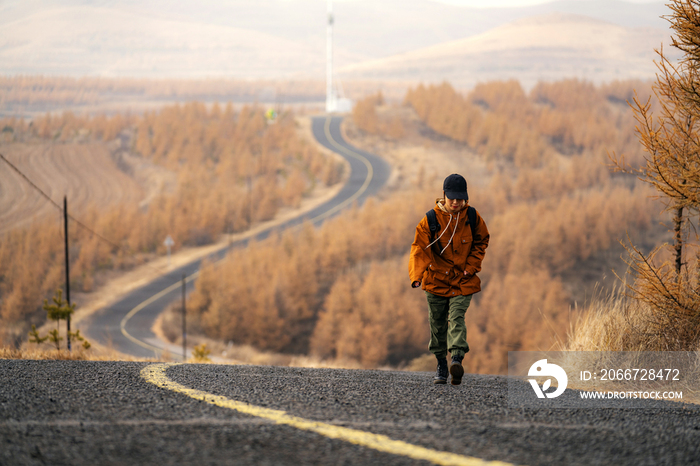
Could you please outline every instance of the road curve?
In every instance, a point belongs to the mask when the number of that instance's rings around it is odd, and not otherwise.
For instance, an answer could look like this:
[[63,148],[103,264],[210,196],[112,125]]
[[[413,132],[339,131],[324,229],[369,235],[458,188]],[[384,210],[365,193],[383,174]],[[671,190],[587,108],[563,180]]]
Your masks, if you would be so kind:
[[[161,276],[146,285],[127,294],[114,303],[96,312],[85,320],[83,332],[92,340],[126,354],[138,357],[158,357],[168,345],[158,339],[151,329],[156,318],[167,306],[181,295],[181,281],[184,273],[189,283],[195,280],[202,260],[197,260]],[[261,241],[271,233],[299,225],[306,221],[317,225],[355,203],[361,204],[369,197],[375,195],[388,180],[391,168],[384,160],[379,157],[356,148],[344,141],[340,128],[342,117],[313,117],[312,122],[313,135],[320,144],[344,157],[350,165],[351,172],[348,181],[335,197],[318,207],[302,215],[260,232],[254,238]],[[251,238],[235,242],[212,254],[208,259],[217,260],[224,257],[230,248],[244,247]],[[181,357],[181,351],[170,351],[174,358]]]

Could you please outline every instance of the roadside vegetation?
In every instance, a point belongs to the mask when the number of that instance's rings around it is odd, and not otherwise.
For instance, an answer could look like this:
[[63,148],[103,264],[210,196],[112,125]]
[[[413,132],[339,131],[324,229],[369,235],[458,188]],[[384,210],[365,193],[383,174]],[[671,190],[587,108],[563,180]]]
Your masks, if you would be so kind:
[[660,104],[655,110],[645,99],[635,98],[632,105],[637,123],[637,136],[646,153],[642,165],[631,165],[622,156],[612,159],[619,171],[633,173],[653,188],[672,218],[673,239],[647,253],[631,241],[626,244],[629,255],[628,264],[633,273],[618,293],[592,305],[588,313],[573,328],[566,347],[570,349],[625,351],[700,351],[700,251],[697,230],[697,221],[700,210],[700,166],[697,161],[700,150],[700,48],[697,39],[700,17],[696,1],[672,0],[670,20],[674,32],[673,46],[682,52],[684,56],[674,64],[659,50],[659,72],[653,87],[654,95]]
[[[346,128],[358,145],[379,140],[395,146],[418,140],[427,145],[440,136],[464,155],[450,166],[437,167],[424,160],[420,174],[389,195],[324,224],[320,229],[307,228],[301,233],[290,232],[250,246],[246,251],[233,251],[222,263],[205,265],[186,306],[199,327],[189,330],[228,344],[252,346],[264,351],[309,355],[323,361],[366,367],[387,366],[432,369],[434,357],[427,356],[427,311],[423,294],[406,285],[407,249],[413,239],[415,226],[439,195],[442,178],[453,171],[469,174],[476,161],[486,164],[486,177],[470,180],[470,201],[486,219],[492,236],[481,276],[486,285],[468,312],[469,342],[473,349],[467,359],[468,371],[486,373],[504,373],[507,369],[506,351],[551,349],[564,340],[571,322],[581,314],[576,308],[573,286],[568,280],[581,266],[609,250],[620,250],[618,241],[630,230],[645,241],[659,230],[654,226],[662,209],[650,198],[653,191],[630,175],[616,175],[608,170],[608,151],[624,152],[633,163],[641,163],[644,155],[634,135],[634,116],[625,102],[637,86],[648,91],[648,85],[630,81],[599,87],[573,80],[539,85],[528,94],[515,82],[487,83],[464,95],[447,84],[413,88],[400,106],[387,105],[379,94],[358,102]],[[179,316],[176,310],[164,318],[164,333],[177,342]],[[457,122],[470,122],[467,129],[450,131]],[[514,131],[507,131],[506,121],[518,120]],[[582,118],[592,125],[579,125]]]
[[[81,117],[68,113],[39,117],[30,123],[19,120],[0,120],[0,127],[9,128],[0,149],[9,159],[15,145],[92,143],[96,140],[114,146],[112,154],[124,171],[133,175],[141,162],[146,162],[174,175],[147,202],[122,203],[110,206],[94,206],[79,212],[68,212],[91,230],[70,221],[71,290],[89,291],[95,288],[101,272],[127,270],[165,252],[164,239],[169,235],[173,238],[175,251],[184,246],[199,246],[217,241],[222,235],[244,231],[259,222],[273,218],[281,208],[298,206],[303,196],[318,185],[332,185],[339,182],[343,165],[324,155],[299,136],[293,114],[283,113],[271,124],[260,107],[247,107],[235,112],[231,105],[224,107],[192,103],[168,107],[141,116]],[[62,218],[57,209],[55,217],[39,218],[28,227],[11,230],[0,236],[0,342],[15,345],[25,340],[32,324],[40,326],[47,317],[41,305],[63,282],[63,257]]]

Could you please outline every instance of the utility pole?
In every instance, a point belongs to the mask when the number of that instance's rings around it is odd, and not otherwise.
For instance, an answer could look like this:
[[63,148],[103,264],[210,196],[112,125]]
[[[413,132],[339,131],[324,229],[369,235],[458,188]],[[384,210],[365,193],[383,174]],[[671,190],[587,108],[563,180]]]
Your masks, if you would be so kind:
[[332,4],[332,0],[327,0],[327,59],[326,82],[326,112],[330,113],[337,110],[336,96],[333,87],[333,29],[334,21]]
[[[67,200],[67,196],[64,196],[64,234],[65,256],[66,291],[66,299],[68,307],[70,307],[70,286],[69,275],[70,277],[69,268],[69,250],[68,227]],[[67,320],[67,346],[69,353],[71,350],[70,327],[71,318],[69,313]]]
[[183,272],[182,279],[182,324],[183,346],[182,348],[183,352],[183,362],[187,361],[186,354],[186,276]]

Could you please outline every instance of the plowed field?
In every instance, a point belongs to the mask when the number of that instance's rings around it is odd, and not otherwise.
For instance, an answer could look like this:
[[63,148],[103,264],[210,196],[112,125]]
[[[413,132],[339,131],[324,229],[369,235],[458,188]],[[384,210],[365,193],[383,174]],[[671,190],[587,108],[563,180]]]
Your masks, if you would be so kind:
[[[134,179],[118,169],[105,144],[97,143],[60,143],[22,144],[0,144],[0,152],[56,203],[62,206],[64,194],[68,197],[68,213],[78,213],[89,205],[100,207],[125,202],[138,202],[144,198],[145,192]],[[30,222],[50,216],[60,216],[60,212],[23,178],[4,162],[0,160],[0,234],[17,227],[27,226]]]

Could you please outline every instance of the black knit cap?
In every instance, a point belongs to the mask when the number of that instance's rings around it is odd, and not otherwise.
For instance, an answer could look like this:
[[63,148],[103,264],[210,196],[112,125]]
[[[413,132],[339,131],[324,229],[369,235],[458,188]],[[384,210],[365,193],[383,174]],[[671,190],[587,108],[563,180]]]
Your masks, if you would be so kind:
[[443,191],[445,192],[445,196],[449,199],[459,199],[468,200],[467,185],[465,178],[458,174],[451,174],[444,180],[443,187]]

